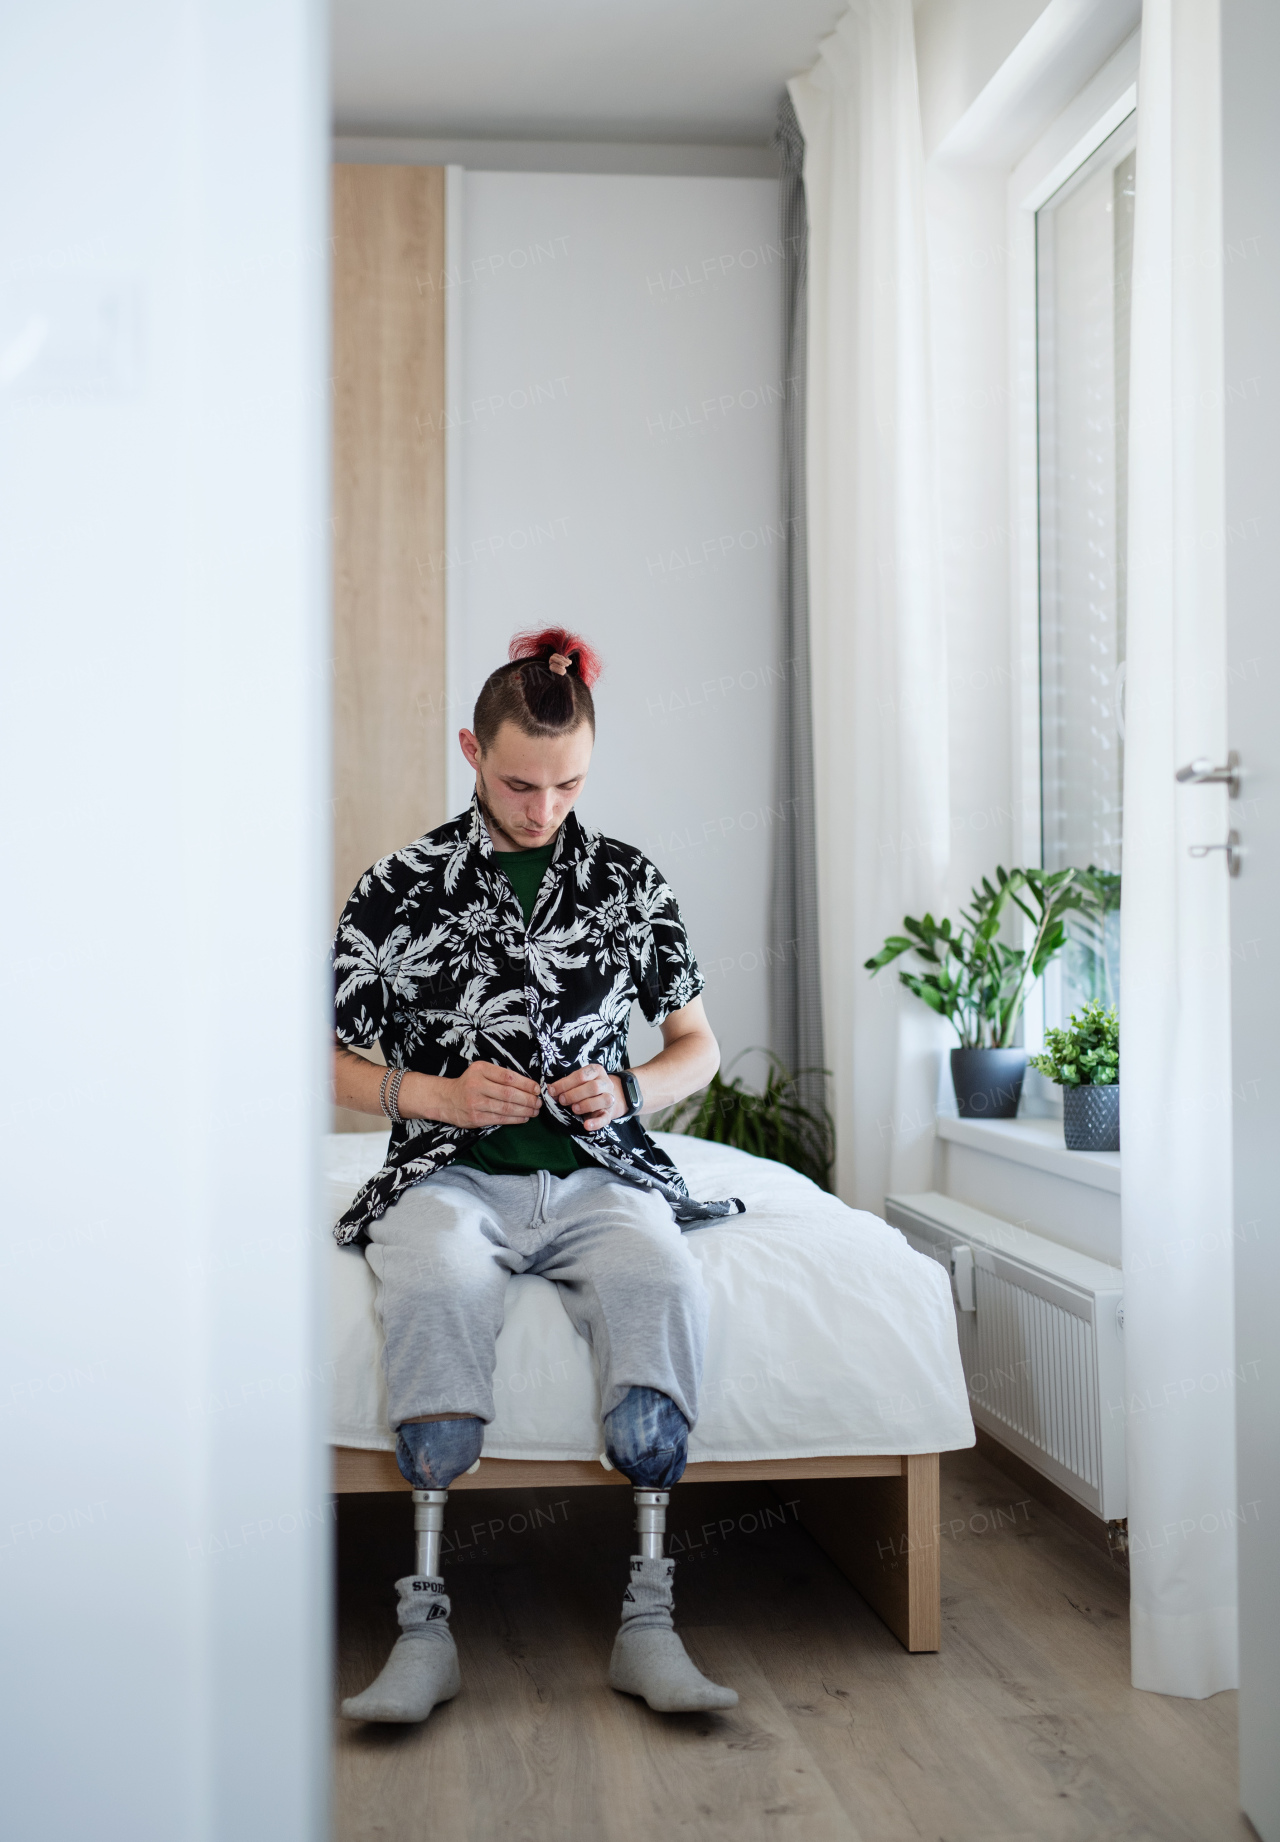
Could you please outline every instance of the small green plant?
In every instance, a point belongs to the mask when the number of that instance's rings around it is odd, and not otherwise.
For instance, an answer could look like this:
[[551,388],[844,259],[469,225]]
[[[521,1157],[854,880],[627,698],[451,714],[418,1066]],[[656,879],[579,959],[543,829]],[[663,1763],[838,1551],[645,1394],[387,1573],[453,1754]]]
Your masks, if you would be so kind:
[[1030,1059],[1030,1065],[1056,1084],[1066,1087],[1112,1085],[1119,1081],[1119,1022],[1116,1007],[1105,1008],[1092,1001],[1070,1016],[1067,1029],[1051,1028],[1045,1031],[1046,1051]]
[[704,1138],[787,1164],[829,1191],[834,1150],[834,1123],[825,1103],[807,1103],[799,1096],[798,1083],[805,1076],[826,1075],[823,1070],[805,1070],[793,1076],[777,1056],[765,1051],[769,1067],[763,1093],[750,1090],[731,1073],[740,1056],[723,1075],[717,1071],[707,1088],[674,1105],[653,1122],[659,1129]]
[[[900,983],[955,1027],[962,1048],[1011,1047],[1029,989],[1066,942],[1066,918],[1075,911],[1092,914],[1100,909],[1103,897],[1096,872],[1071,868],[1057,872],[997,867],[995,885],[985,877],[971,892],[970,905],[957,924],[930,916],[903,919],[904,934],[887,938],[880,952],[864,964],[873,975],[905,953],[913,953],[923,970],[899,969]],[[1012,907],[1031,923],[1032,935],[1028,948],[1014,947],[999,936]]]

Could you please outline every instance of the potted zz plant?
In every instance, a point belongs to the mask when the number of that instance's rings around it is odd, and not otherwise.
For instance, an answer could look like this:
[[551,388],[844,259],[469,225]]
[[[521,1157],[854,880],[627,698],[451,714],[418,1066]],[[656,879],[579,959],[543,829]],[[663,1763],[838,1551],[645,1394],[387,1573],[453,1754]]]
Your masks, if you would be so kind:
[[[955,1027],[960,1045],[951,1051],[951,1068],[959,1115],[964,1118],[1013,1118],[1017,1112],[1027,1061],[1026,1051],[1012,1044],[1030,987],[1066,942],[1066,915],[1075,910],[1094,911],[1103,899],[1095,872],[1071,868],[1056,872],[997,867],[994,884],[986,878],[971,891],[970,906],[959,920],[905,917],[903,936],[889,936],[880,952],[864,964],[873,975],[905,954],[915,955],[916,967],[899,969],[900,983]],[[1030,945],[1018,948],[1000,938],[1002,925],[1015,909],[1031,924]]]
[[1119,1026],[1116,1008],[1106,1009],[1092,1001],[1070,1017],[1067,1029],[1047,1029],[1045,1052],[1031,1059],[1031,1065],[1063,1089],[1064,1136],[1067,1149],[1096,1152],[1119,1150]]
[[768,1067],[763,1093],[748,1089],[730,1068],[714,1074],[707,1088],[676,1104],[653,1121],[657,1129],[713,1140],[790,1166],[830,1191],[834,1145],[834,1123],[820,1093],[828,1071],[808,1068],[793,1075],[776,1055],[763,1051]]

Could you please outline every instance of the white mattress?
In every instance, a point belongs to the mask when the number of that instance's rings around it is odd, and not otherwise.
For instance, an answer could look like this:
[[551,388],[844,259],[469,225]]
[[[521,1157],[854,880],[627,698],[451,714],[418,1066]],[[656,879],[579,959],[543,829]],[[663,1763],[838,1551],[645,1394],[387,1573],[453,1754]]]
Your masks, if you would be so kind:
[[[785,1166],[690,1137],[658,1135],[697,1198],[739,1196],[748,1212],[689,1230],[685,1241],[702,1267],[711,1302],[701,1415],[690,1441],[691,1462],[829,1455],[919,1453],[974,1444],[948,1274],[876,1216],[849,1208]],[[486,1428],[484,1455],[517,1459],[593,1459],[602,1452],[597,1387],[588,1345],[575,1333],[552,1281],[524,1274],[510,1280],[497,1352],[494,1421]],[[375,1283],[361,1250],[330,1245],[331,1358],[333,1367],[331,1444],[393,1450],[374,1301]],[[385,1155],[386,1134],[330,1134],[325,1151],[328,1222],[334,1222]]]

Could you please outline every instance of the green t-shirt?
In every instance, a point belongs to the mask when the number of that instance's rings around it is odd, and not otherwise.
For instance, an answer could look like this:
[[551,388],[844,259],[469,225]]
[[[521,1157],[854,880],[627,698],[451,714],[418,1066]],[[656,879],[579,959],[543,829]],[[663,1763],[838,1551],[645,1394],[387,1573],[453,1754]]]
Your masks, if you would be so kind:
[[[595,1167],[595,1161],[579,1147],[570,1131],[544,1108],[534,1119],[517,1126],[502,1126],[461,1153],[455,1162],[495,1174],[524,1174],[542,1170],[565,1176],[576,1169]],[[529,850],[493,853],[493,860],[507,874],[528,926],[541,883],[554,853],[555,839],[548,845]]]

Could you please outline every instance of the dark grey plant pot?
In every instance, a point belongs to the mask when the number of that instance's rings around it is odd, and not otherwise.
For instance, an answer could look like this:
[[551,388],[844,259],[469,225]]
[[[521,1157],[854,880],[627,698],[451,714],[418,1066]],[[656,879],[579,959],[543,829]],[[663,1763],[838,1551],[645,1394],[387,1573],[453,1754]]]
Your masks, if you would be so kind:
[[1114,1152],[1120,1149],[1119,1083],[1099,1086],[1086,1085],[1063,1087],[1064,1130],[1065,1144],[1068,1149],[1093,1152]]
[[1024,1049],[958,1049],[951,1050],[951,1073],[960,1117],[975,1119],[1008,1119],[1016,1116],[1028,1057]]

